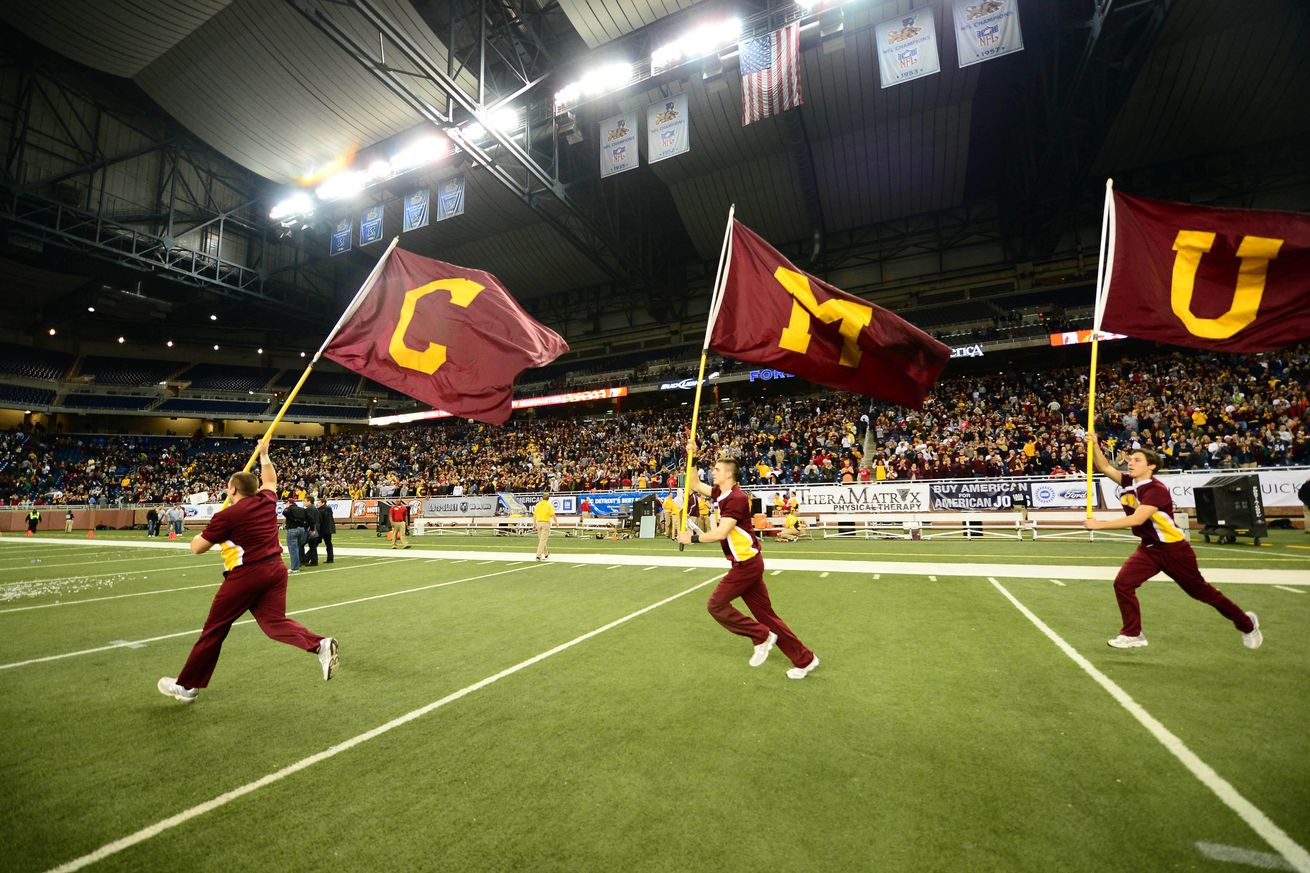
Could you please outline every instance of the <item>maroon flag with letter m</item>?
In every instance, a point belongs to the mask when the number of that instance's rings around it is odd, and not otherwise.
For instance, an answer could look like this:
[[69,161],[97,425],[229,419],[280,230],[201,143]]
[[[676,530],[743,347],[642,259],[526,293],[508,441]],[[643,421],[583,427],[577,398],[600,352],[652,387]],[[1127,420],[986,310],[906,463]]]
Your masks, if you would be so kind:
[[452,414],[499,425],[510,418],[513,382],[525,369],[548,364],[569,349],[562,337],[534,320],[521,308],[495,276],[395,249],[387,257],[377,278],[322,354],[357,373]]
[[731,253],[725,284],[709,344],[716,351],[745,362],[773,367],[833,388],[851,391],[918,409],[950,357],[949,348],[891,312],[845,292],[799,270],[752,231],[734,219],[731,234]]
[[1100,328],[1134,337],[1205,349],[1238,352],[1256,352],[1280,348],[1310,338],[1310,214],[1205,207],[1136,197],[1112,191],[1106,286],[1102,296]]

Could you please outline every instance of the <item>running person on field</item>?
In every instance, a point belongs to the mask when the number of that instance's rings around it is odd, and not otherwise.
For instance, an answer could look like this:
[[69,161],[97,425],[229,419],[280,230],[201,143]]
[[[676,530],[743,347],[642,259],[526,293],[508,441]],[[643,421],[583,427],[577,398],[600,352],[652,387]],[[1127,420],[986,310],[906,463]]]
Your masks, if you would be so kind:
[[[679,543],[719,542],[732,567],[708,600],[707,609],[720,624],[733,633],[750,638],[755,647],[749,663],[753,668],[762,665],[776,642],[794,666],[786,672],[789,678],[803,679],[820,664],[817,656],[805,646],[773,610],[764,578],[764,565],[761,543],[752,526],[749,498],[738,486],[739,464],[735,459],[725,458],[717,461],[712,469],[713,488],[693,476],[687,481],[691,491],[713,500],[717,509],[717,524],[708,532],[682,531],[676,536]],[[739,596],[754,615],[754,621],[733,607],[731,602]],[[690,456],[695,457],[695,440],[688,440],[687,449]]]
[[1173,520],[1173,507],[1170,489],[1155,476],[1161,465],[1160,457],[1151,450],[1136,449],[1129,452],[1126,475],[1107,460],[1093,435],[1094,462],[1096,469],[1119,485],[1117,492],[1125,513],[1125,518],[1108,521],[1086,520],[1083,526],[1090,530],[1130,528],[1141,540],[1140,545],[1124,564],[1115,579],[1114,588],[1123,620],[1120,634],[1107,642],[1114,648],[1144,647],[1149,643],[1142,634],[1140,610],[1136,589],[1159,571],[1173,579],[1190,597],[1212,606],[1241,632],[1243,644],[1250,649],[1258,648],[1263,642],[1257,615],[1244,611],[1204,579],[1200,573],[1195,552]]
[[224,566],[224,580],[215,596],[202,631],[178,677],[163,677],[156,683],[159,691],[184,703],[194,702],[200,688],[207,687],[230,627],[248,609],[268,637],[317,654],[325,681],[334,676],[338,666],[338,641],[319,636],[285,615],[288,570],[281,557],[282,548],[278,538],[276,475],[268,455],[268,442],[259,443],[261,474],[258,480],[252,472],[235,473],[227,483],[232,505],[215,514],[203,532],[191,540],[192,554],[202,554],[220,543]]

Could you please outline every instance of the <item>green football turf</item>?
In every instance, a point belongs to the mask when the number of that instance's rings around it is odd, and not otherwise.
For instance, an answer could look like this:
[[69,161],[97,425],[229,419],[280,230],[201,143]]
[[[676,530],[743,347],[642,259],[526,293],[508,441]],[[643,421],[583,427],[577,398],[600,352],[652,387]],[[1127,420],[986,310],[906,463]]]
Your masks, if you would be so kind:
[[[776,608],[823,661],[806,681],[787,680],[780,650],[761,669],[748,668],[749,643],[720,629],[703,609],[719,570],[660,566],[677,548],[663,542],[554,539],[550,563],[430,559],[399,552],[345,557],[292,577],[287,608],[312,629],[341,638],[342,672],[324,684],[314,657],[265,639],[253,623],[234,627],[211,685],[191,707],[160,697],[153,683],[181,668],[219,580],[215,557],[112,545],[140,534],[101,534],[96,542],[58,543],[56,535],[0,545],[0,767],[6,799],[0,811],[0,870],[49,870],[331,748],[658,603],[667,602],[90,865],[90,870],[819,871],[1239,870],[1241,865],[1206,858],[1197,843],[1234,847],[1270,862],[1273,849],[983,577],[928,575],[945,562],[1061,566],[1114,566],[1131,550],[1128,542],[827,541],[766,545],[769,556],[829,560],[828,573],[788,571],[766,577]],[[995,579],[1303,847],[1310,844],[1309,587],[1258,584],[1261,569],[1310,571],[1310,536],[1279,531],[1268,546],[1199,547],[1201,567],[1250,568],[1253,584],[1220,586],[1263,620],[1265,647],[1248,652],[1230,624],[1165,581],[1141,589],[1148,648],[1123,652],[1104,646],[1119,624],[1108,582]],[[529,538],[415,537],[419,549],[530,552]],[[846,560],[924,560],[922,575],[844,572]],[[652,564],[614,568],[569,562],[569,552],[649,557]],[[339,534],[341,547],[386,548],[370,531]],[[682,554],[708,558],[717,551],[705,545]]]

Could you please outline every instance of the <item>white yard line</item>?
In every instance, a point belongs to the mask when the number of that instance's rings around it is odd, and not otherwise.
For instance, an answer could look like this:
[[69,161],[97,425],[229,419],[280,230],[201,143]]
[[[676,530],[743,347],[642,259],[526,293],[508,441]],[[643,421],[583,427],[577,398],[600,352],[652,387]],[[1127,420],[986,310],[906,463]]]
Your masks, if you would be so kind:
[[999,591],[1037,628],[1109,694],[1197,778],[1288,862],[1298,873],[1310,873],[1310,853],[1293,839],[1193,752],[1175,735],[1149,713],[1117,684],[1093,665],[1017,599],[993,577],[987,580]]
[[98,862],[251,793],[378,737],[505,678],[704,587],[720,577],[716,576],[683,591],[652,604],[525,660],[421,707],[258,779],[153,824],[125,837],[107,844],[88,854],[53,869],[50,873],[69,873]]
[[[132,556],[115,558],[98,558],[93,560],[54,564],[47,564],[43,562],[39,565],[43,569],[48,569],[93,564],[116,563],[114,562],[156,560],[174,558],[179,556],[167,554],[161,555]],[[18,564],[12,567],[0,567],[0,573],[9,570],[16,570],[30,565],[30,560],[28,565]]]
[[1282,585],[1274,585],[1273,587],[1281,590],[1293,593],[1300,595],[1307,593],[1303,590]]
[[[288,611],[286,615],[296,615],[380,599],[425,591],[446,586],[530,569],[530,565],[522,567],[497,571],[485,574],[393,592],[389,592],[327,604]],[[200,628],[130,641],[120,641],[104,646],[36,658],[0,665],[0,671],[121,648],[136,648],[133,643],[142,644],[180,637],[200,634]],[[335,570],[358,569],[392,562],[380,561],[372,563],[336,568],[322,572],[331,572]],[[253,618],[235,622],[233,626],[255,623]]]

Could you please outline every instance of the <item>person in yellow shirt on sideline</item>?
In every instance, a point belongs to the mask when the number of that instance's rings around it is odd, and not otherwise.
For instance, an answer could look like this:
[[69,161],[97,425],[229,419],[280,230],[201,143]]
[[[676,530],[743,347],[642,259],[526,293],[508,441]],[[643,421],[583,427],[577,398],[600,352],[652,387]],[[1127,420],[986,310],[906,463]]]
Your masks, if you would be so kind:
[[776,538],[780,541],[794,542],[800,538],[803,528],[803,524],[794,511],[786,516],[783,528],[777,532]]
[[674,496],[672,491],[665,498],[662,504],[662,519],[663,531],[666,536],[675,537],[678,531],[678,515],[680,507]]
[[546,560],[549,556],[549,540],[551,528],[555,522],[556,514],[553,506],[544,493],[533,509],[534,525],[537,531],[538,539],[536,554],[536,560],[541,561]]

